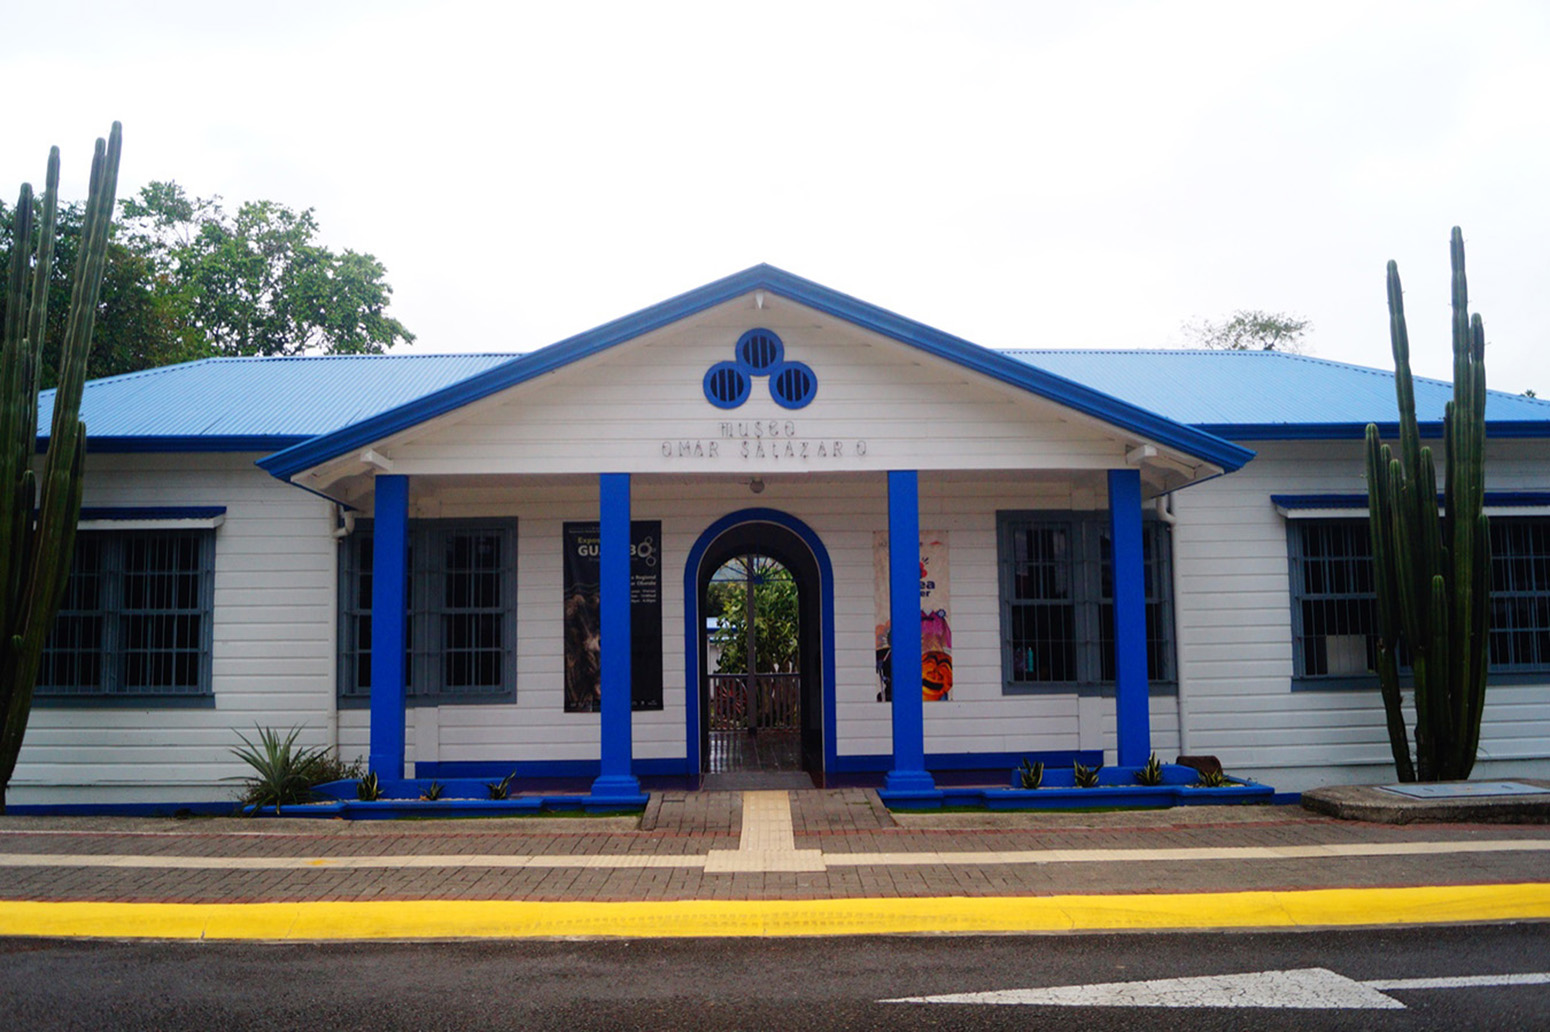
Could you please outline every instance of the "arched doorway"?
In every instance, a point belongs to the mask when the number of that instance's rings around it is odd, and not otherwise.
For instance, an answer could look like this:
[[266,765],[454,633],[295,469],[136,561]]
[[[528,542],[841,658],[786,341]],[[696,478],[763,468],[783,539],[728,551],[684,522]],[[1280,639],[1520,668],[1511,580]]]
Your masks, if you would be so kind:
[[[832,569],[819,538],[799,520],[774,510],[750,509],[723,517],[704,532],[690,553],[685,572],[685,650],[691,695],[688,708],[688,754],[692,770],[702,774],[712,769],[712,733],[731,730],[716,714],[713,686],[714,663],[709,658],[711,633],[705,616],[712,611],[709,595],[713,578],[730,564],[734,567],[754,556],[754,571],[779,569],[790,581],[796,596],[796,646],[790,686],[785,688],[790,714],[769,714],[793,724],[794,763],[820,784],[834,754],[833,645]],[[776,696],[767,691],[761,702],[756,684],[753,707],[776,706]],[[759,749],[744,749],[743,758],[759,758]],[[716,766],[724,766],[729,758],[724,752],[716,754]],[[766,679],[765,689],[775,685]]]
[[800,771],[804,768],[802,753],[802,658],[798,584],[792,572],[772,556],[750,552],[729,559],[709,576],[704,609],[706,630],[705,705],[708,727],[704,769],[707,774]]

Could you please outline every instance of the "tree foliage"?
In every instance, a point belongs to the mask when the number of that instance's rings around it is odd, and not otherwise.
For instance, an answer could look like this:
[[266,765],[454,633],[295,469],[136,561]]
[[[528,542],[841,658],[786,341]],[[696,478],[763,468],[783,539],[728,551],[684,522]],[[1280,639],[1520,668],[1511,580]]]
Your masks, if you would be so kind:
[[376,353],[414,338],[399,321],[385,314],[393,292],[385,280],[386,269],[374,256],[347,249],[337,253],[317,241],[318,226],[312,209],[298,211],[272,201],[245,202],[231,215],[223,209],[220,198],[191,198],[174,182],[152,182],[124,204],[124,222],[131,245],[150,262],[159,286],[169,294],[180,317],[201,336],[212,354],[224,355],[290,355],[317,351],[340,354]]
[[[134,198],[125,199],[108,245],[88,378],[97,378],[216,355],[287,355],[303,353],[376,353],[415,338],[387,310],[392,294],[383,265],[372,255],[346,250],[337,253],[316,241],[318,228],[313,210],[297,211],[271,201],[246,202],[231,216],[218,199],[190,198],[177,183],[151,182]],[[46,389],[57,382],[58,352],[86,208],[75,202],[59,208],[41,383]],[[0,201],[0,265],[10,259],[16,212]]]
[[[790,672],[796,670],[799,659],[799,609],[797,586],[789,571],[775,561],[762,557],[752,557],[754,572],[754,623],[757,672]],[[725,566],[709,586],[706,611],[708,616],[719,621],[710,642],[721,650],[716,673],[745,673],[747,652],[746,559],[736,559]]]
[[1256,310],[1239,310],[1220,322],[1205,320],[1184,324],[1183,330],[1191,345],[1205,349],[1247,351],[1254,350],[1277,351],[1302,354],[1311,350],[1304,339],[1312,327],[1311,321],[1284,313],[1272,313]]

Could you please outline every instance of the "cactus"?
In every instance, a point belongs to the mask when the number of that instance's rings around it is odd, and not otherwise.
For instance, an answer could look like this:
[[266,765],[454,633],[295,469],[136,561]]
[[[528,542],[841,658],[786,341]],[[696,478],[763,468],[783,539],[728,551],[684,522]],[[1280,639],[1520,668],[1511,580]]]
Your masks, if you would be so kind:
[[[38,387],[56,223],[59,151],[53,147],[48,162],[40,231],[34,234],[34,198],[30,184],[23,184],[17,206],[10,265],[6,280],[6,313],[0,344],[0,815],[5,811],[5,794],[22,745],[43,650],[71,570],[87,436],[79,412],[114,206],[122,127],[114,122],[108,141],[96,141],[86,210],[60,358],[60,379],[55,396],[49,445],[38,485],[36,443]],[[32,280],[30,305],[26,291],[30,263]],[[35,235],[38,241],[36,255],[29,255]]]
[[[1469,316],[1462,233],[1454,226],[1451,237],[1454,398],[1446,406],[1443,429],[1444,479],[1442,511],[1439,506],[1432,449],[1420,445],[1401,287],[1396,262],[1387,263],[1387,288],[1400,420],[1400,454],[1396,458],[1371,424],[1366,429],[1366,460],[1377,608],[1377,669],[1395,765],[1401,782],[1466,779],[1477,754],[1485,693],[1489,626],[1490,546],[1488,519],[1484,513],[1485,368],[1483,323],[1479,315]],[[1416,719],[1413,763],[1401,701],[1398,648],[1403,642],[1414,674]]]

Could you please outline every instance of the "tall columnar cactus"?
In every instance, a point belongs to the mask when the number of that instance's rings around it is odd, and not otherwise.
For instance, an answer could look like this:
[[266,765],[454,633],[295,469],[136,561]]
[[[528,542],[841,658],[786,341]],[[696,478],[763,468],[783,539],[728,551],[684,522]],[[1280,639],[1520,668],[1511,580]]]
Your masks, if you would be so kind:
[[38,374],[40,370],[56,223],[59,151],[51,149],[41,207],[42,225],[35,235],[33,193],[29,183],[22,186],[16,210],[0,356],[0,815],[24,736],[43,650],[69,575],[80,508],[86,436],[79,412],[114,206],[122,127],[114,122],[108,142],[97,140],[67,321],[60,349],[60,378],[55,395],[49,443],[42,465],[41,491],[37,478]]
[[[1444,490],[1440,512],[1432,450],[1420,444],[1401,287],[1396,263],[1387,263],[1387,287],[1400,419],[1400,456],[1395,458],[1372,424],[1366,430],[1369,516],[1375,566],[1378,626],[1377,666],[1394,759],[1402,782],[1467,779],[1477,754],[1486,683],[1491,555],[1488,519],[1484,512],[1485,371],[1483,321],[1469,315],[1462,231],[1455,226],[1451,236],[1454,397],[1446,406],[1444,421]],[[1413,764],[1401,704],[1399,672],[1401,642],[1413,669],[1416,720]]]

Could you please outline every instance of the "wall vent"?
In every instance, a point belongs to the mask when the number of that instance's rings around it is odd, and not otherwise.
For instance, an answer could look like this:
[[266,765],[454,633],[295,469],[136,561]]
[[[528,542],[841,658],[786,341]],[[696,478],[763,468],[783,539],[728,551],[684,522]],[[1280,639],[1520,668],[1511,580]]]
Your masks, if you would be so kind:
[[747,399],[751,388],[751,376],[736,362],[726,361],[714,364],[705,375],[703,384],[706,397],[714,405],[720,408],[729,409],[738,407]]
[[790,362],[784,364],[770,376],[770,393],[778,405],[788,409],[796,409],[804,407],[812,401],[816,393],[817,381],[815,374],[808,366],[799,362]]

